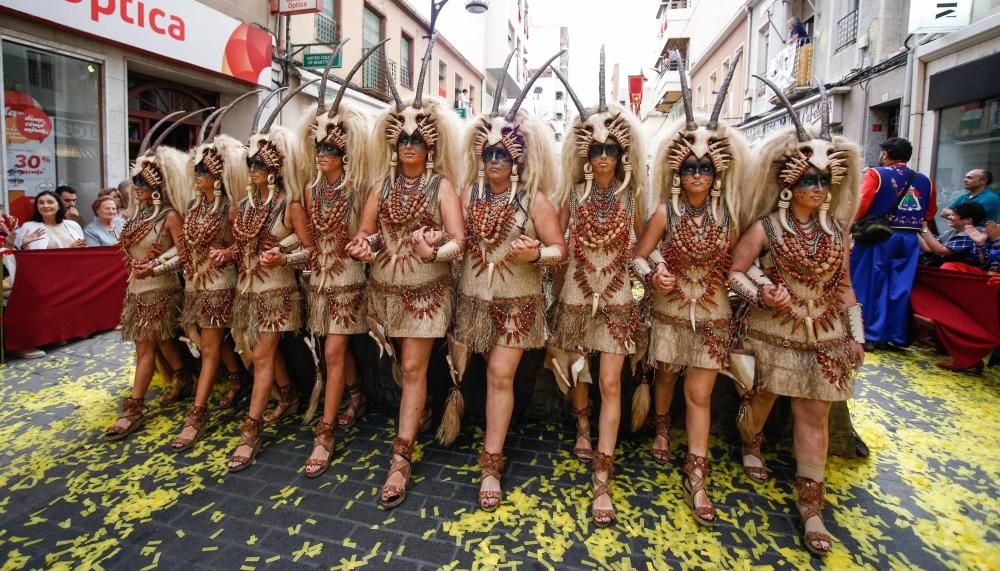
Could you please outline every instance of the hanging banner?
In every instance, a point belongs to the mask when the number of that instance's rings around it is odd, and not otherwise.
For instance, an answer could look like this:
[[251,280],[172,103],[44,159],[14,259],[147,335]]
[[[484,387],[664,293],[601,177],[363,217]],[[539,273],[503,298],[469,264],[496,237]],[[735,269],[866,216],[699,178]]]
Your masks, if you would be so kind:
[[643,94],[644,76],[640,75],[634,75],[632,76],[628,76],[628,82],[629,104],[634,114],[639,115]]
[[128,0],[0,0],[0,11],[18,13],[33,19],[45,21],[122,47],[219,73],[249,83],[264,86],[270,86],[272,37],[269,33],[230,17],[195,0],[144,0],[140,2]]
[[42,190],[54,188],[56,177],[55,152],[55,138],[53,134],[53,122],[39,103],[26,93],[14,90],[6,90],[4,94],[5,137],[6,141],[6,187],[9,193],[21,193],[27,196],[35,196]]

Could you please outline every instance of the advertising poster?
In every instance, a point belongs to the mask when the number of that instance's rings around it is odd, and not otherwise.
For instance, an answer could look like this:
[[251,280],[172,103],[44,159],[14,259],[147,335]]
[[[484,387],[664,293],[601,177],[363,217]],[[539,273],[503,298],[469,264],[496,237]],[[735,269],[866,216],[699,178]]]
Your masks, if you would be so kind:
[[27,93],[8,89],[4,94],[5,112],[6,163],[7,170],[5,174],[8,192],[12,196],[24,195],[33,197],[42,190],[54,188],[56,179],[55,146],[52,120],[41,106]]

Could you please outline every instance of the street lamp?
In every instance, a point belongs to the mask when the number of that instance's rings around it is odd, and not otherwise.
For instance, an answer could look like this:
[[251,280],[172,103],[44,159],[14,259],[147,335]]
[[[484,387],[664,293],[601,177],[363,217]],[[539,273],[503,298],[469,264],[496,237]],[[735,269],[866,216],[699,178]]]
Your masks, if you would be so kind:
[[473,14],[481,14],[487,11],[489,4],[488,0],[466,0],[466,10]]

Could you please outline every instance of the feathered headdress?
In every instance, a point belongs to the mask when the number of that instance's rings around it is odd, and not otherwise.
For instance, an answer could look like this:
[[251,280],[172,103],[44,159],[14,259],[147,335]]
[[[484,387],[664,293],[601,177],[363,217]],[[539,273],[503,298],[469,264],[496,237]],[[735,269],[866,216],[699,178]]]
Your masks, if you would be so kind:
[[[262,91],[256,90],[240,95],[231,103],[215,111],[204,121],[199,131],[198,139],[199,143],[193,150],[190,166],[193,176],[194,168],[200,164],[206,167],[215,181],[215,202],[213,206],[213,213],[220,207],[222,194],[225,193],[233,204],[238,203],[246,194],[246,187],[248,183],[248,172],[243,144],[231,136],[218,134],[225,115],[241,101]],[[201,202],[201,193],[196,193],[196,201]]]
[[[193,190],[190,177],[187,171],[187,155],[179,150],[161,145],[167,136],[183,122],[201,113],[214,109],[210,107],[190,112],[176,111],[167,115],[150,128],[140,145],[136,160],[131,167],[130,174],[133,181],[141,180],[144,184],[152,189],[154,210],[148,220],[158,217],[165,197],[169,206],[183,215]],[[151,143],[154,132],[164,123],[181,115],[183,116],[166,129]]]

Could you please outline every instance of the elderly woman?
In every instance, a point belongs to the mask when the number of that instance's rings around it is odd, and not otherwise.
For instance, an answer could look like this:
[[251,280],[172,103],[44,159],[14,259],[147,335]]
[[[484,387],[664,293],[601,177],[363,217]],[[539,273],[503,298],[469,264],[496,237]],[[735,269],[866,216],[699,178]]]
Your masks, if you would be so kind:
[[30,221],[24,223],[17,231],[14,244],[16,249],[33,250],[81,247],[87,246],[85,239],[84,232],[76,222],[65,218],[65,210],[57,194],[51,191],[44,191],[35,196],[34,213]]
[[88,246],[111,246],[116,244],[124,226],[125,222],[118,214],[117,202],[112,195],[105,194],[97,198],[92,204],[92,210],[96,218],[86,226],[83,231]]

